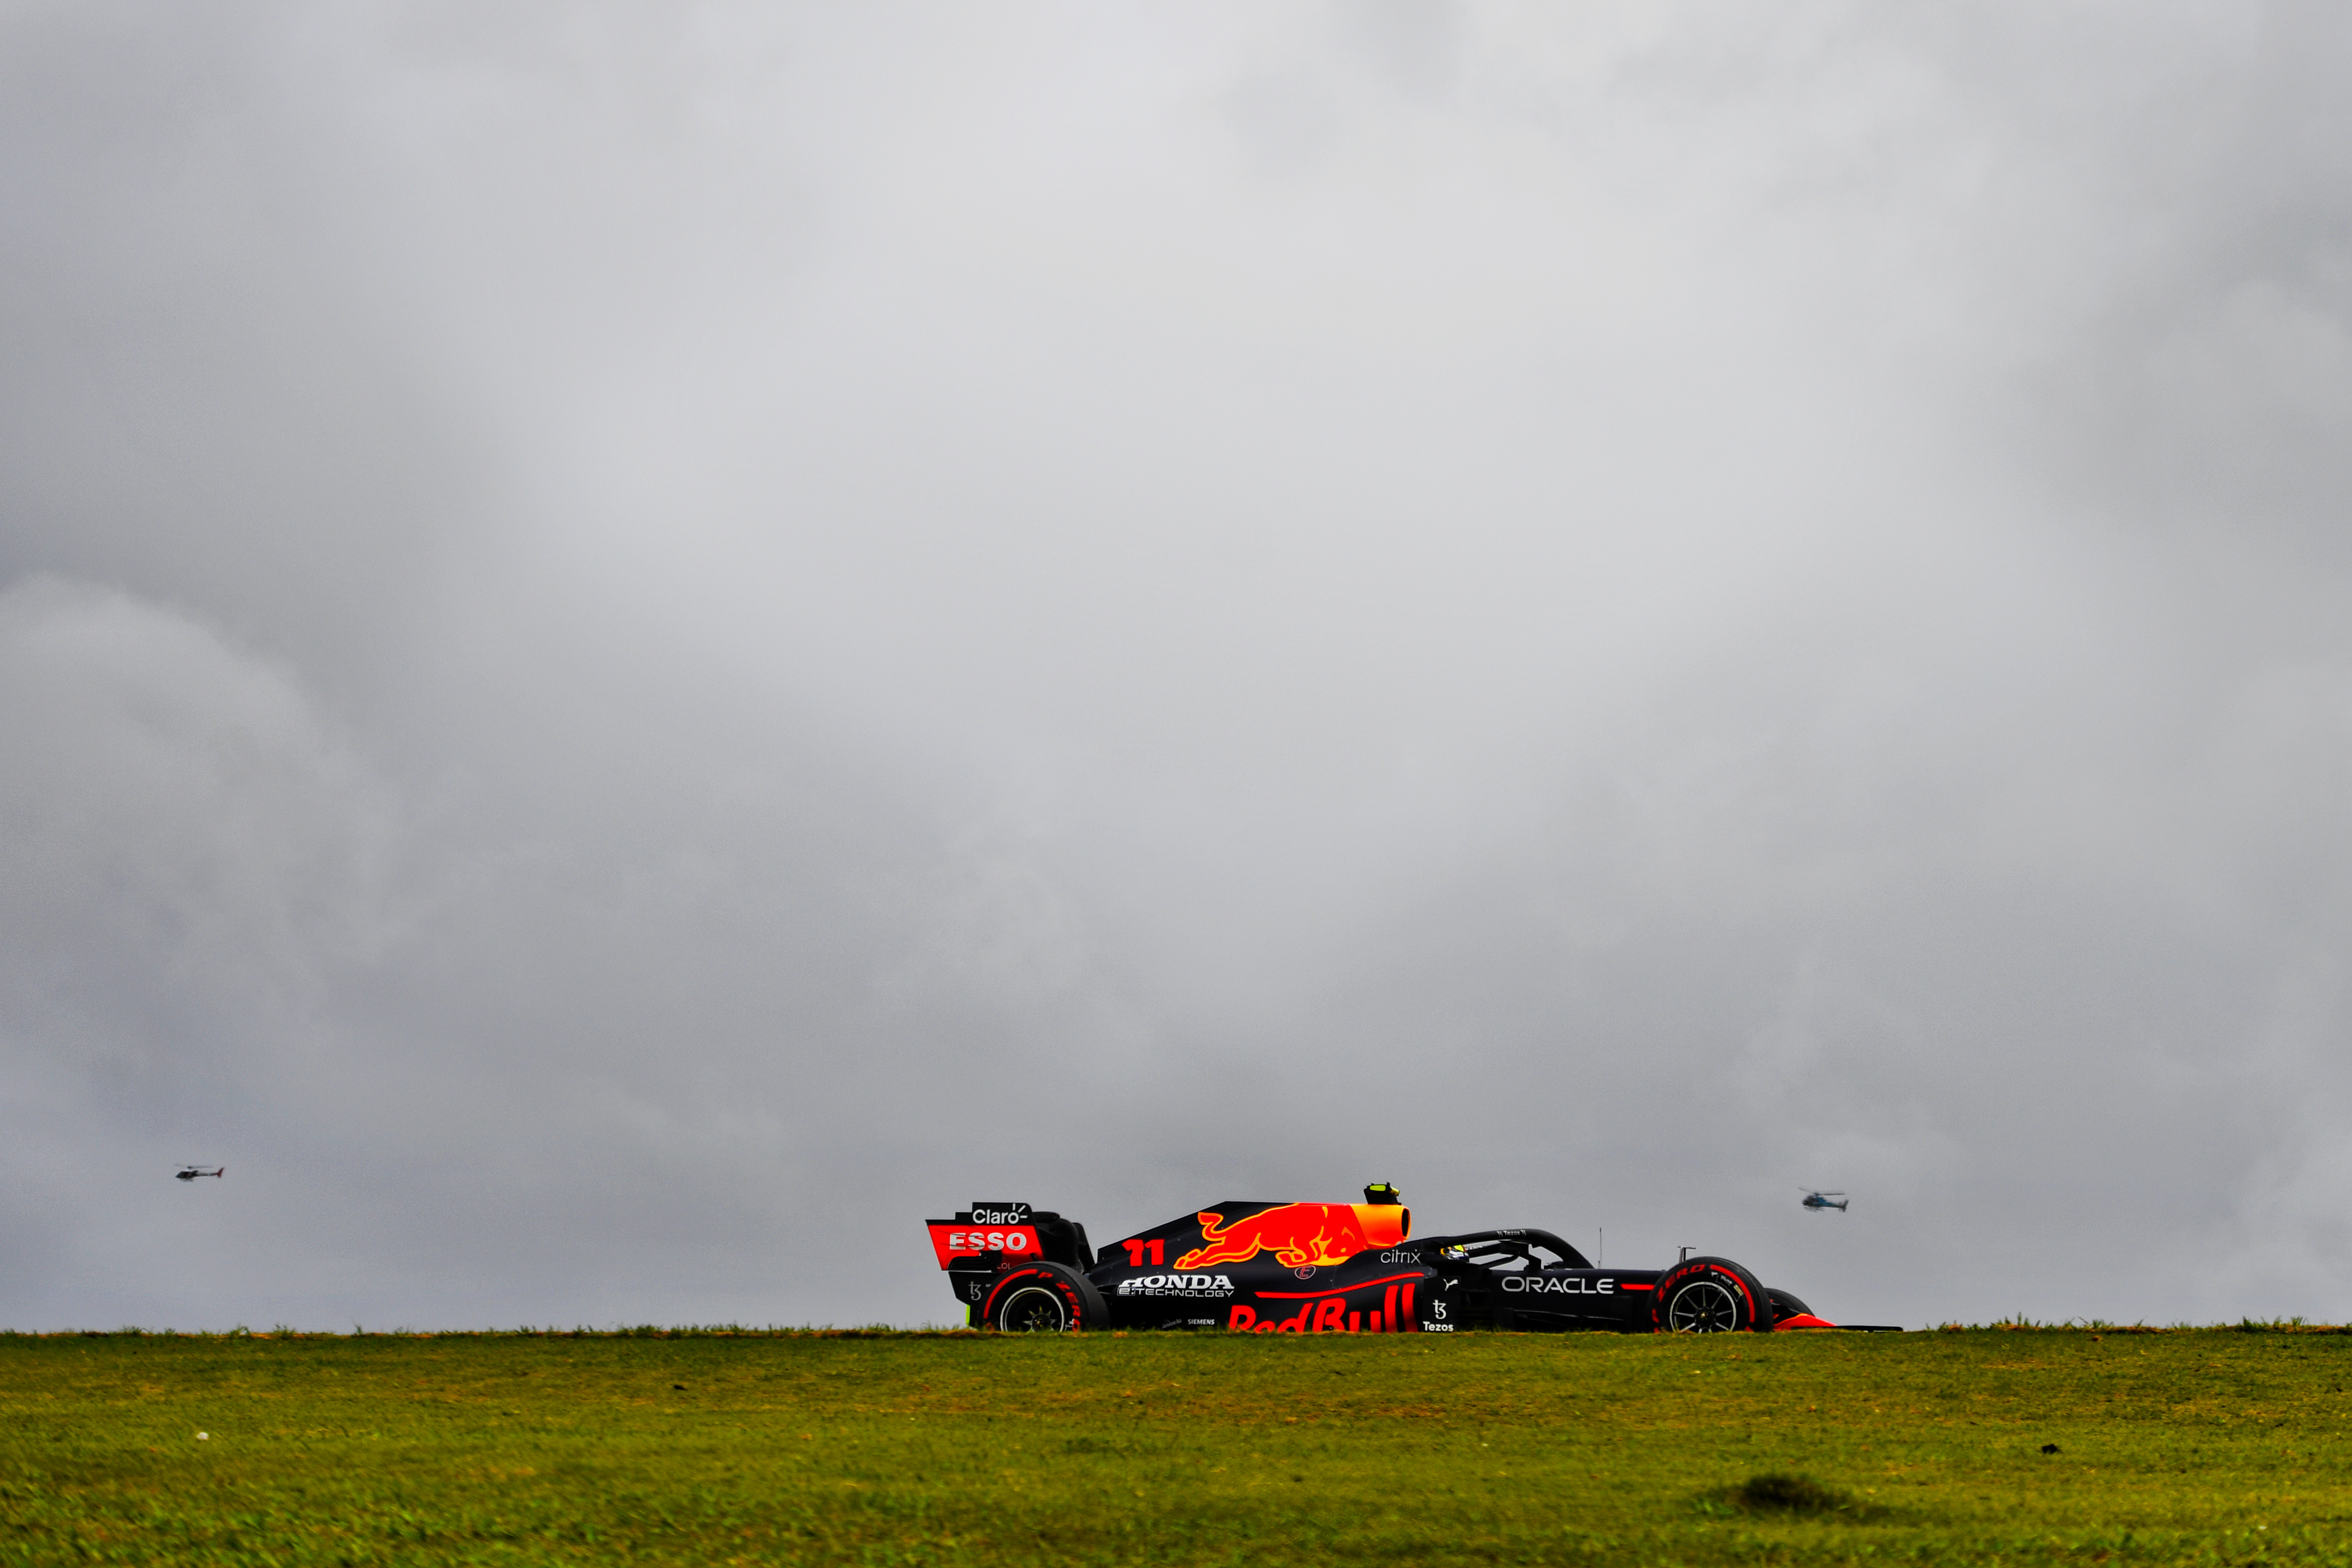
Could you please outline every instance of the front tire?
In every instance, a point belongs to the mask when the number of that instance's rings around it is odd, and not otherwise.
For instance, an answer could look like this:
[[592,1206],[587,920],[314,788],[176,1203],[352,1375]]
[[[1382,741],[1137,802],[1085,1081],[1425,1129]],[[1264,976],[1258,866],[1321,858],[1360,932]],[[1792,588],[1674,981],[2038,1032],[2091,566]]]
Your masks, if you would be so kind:
[[1689,1259],[1660,1278],[1653,1296],[1654,1329],[1667,1332],[1717,1332],[1769,1331],[1775,1319],[1766,1289],[1744,1268],[1727,1259],[1704,1257]]
[[996,1279],[981,1311],[983,1325],[1003,1332],[1070,1332],[1099,1329],[1107,1323],[1108,1312],[1103,1298],[1092,1283],[1065,1265],[1041,1260],[1014,1268]]

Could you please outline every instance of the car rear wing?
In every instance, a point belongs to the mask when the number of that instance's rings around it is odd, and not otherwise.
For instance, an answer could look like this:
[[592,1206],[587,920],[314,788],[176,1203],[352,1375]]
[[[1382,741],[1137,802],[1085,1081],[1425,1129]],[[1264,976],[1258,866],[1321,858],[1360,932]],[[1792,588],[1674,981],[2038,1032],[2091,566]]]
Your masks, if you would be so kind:
[[938,1263],[949,1275],[958,1300],[975,1312],[986,1297],[987,1284],[1003,1264],[1041,1260],[1062,1264],[1084,1274],[1096,1263],[1084,1226],[1052,1211],[1036,1211],[1028,1203],[976,1203],[948,1219],[925,1221]]

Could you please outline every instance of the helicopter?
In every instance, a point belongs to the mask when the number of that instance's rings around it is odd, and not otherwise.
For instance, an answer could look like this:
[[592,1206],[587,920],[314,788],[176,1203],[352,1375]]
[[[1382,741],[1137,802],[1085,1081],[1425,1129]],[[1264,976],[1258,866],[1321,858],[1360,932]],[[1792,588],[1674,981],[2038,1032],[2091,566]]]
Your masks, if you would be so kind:
[[206,1167],[195,1164],[186,1164],[176,1173],[176,1179],[186,1182],[201,1176],[220,1177],[225,1176],[225,1166]]
[[1835,1210],[1842,1213],[1846,1211],[1849,1201],[1842,1192],[1825,1192],[1819,1190],[1800,1188],[1807,1194],[1801,1201],[1801,1206],[1810,1211]]

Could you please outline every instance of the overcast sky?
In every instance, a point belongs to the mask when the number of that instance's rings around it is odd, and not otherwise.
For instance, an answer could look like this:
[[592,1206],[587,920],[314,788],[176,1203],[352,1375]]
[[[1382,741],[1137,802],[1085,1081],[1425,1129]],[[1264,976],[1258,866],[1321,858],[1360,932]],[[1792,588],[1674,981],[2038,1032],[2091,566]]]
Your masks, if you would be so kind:
[[[1105,1240],[1222,1197],[1336,1199],[1394,1180],[1423,1230],[1546,1226],[1632,1267],[1717,1251],[1844,1320],[2352,1318],[2352,15],[2325,4],[973,4],[8,1],[0,37],[0,1327],[944,1321],[956,1313],[919,1224],[981,1198],[1062,1209]],[[1845,1216],[1801,1213],[1801,1184],[1849,1191]]]

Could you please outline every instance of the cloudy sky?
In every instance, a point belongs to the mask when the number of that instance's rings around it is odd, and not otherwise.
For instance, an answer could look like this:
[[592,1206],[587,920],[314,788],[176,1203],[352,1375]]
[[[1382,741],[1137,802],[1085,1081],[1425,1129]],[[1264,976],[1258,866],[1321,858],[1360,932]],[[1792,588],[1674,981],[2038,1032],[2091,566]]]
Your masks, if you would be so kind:
[[[1113,1237],[1220,1197],[1336,1198],[1393,1179],[1425,1231],[1538,1224],[1653,1267],[1694,1244],[1852,1321],[2352,1314],[2352,20],[2324,4],[1345,3],[523,5],[472,0],[7,0],[0,38],[0,1327],[941,1321],[955,1312],[919,1225],[974,1199],[1028,1199]],[[1800,1184],[1850,1191],[1845,1217],[1801,1213]]]

